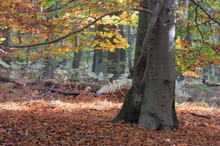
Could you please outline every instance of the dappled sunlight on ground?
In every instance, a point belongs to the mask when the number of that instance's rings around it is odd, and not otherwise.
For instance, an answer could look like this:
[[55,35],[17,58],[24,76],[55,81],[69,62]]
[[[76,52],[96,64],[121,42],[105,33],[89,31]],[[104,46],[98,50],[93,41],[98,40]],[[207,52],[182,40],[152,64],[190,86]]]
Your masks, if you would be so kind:
[[[122,105],[124,98],[117,94],[109,94],[99,97],[88,96],[84,95],[72,96],[66,96],[56,93],[52,93],[42,98],[14,98],[6,99],[0,102],[0,145],[81,145],[160,145],[220,145],[220,110],[216,108],[206,108],[202,106],[190,104],[181,104],[177,106],[177,112],[180,128],[166,133],[162,131],[153,131],[142,128],[137,125],[133,124],[118,123],[114,124],[110,122],[118,113]],[[197,116],[198,115],[203,115],[211,117],[209,119]],[[190,113],[198,114],[195,116]]]

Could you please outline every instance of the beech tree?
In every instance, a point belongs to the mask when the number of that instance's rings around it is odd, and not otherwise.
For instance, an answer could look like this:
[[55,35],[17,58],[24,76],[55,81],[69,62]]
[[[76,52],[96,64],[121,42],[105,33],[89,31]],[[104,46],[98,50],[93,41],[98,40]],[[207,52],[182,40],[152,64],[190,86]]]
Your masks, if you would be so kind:
[[[175,26],[173,14],[173,10],[174,0],[159,1],[155,0],[149,2],[145,0],[143,5],[147,6],[148,4],[148,9],[152,11],[145,36],[143,42],[141,49],[141,53],[136,62],[133,72],[133,86],[129,91],[126,98],[123,106],[121,110],[113,122],[122,121],[136,123],[146,128],[157,130],[163,130],[167,131],[172,129],[178,125],[176,115],[174,104],[175,78],[175,61],[174,57],[175,31]],[[144,19],[144,17],[139,17]]]
[[[126,97],[125,101],[121,110],[113,121],[114,122],[122,121],[126,122],[137,123],[141,126],[150,129],[168,131],[178,127],[178,123],[175,108],[174,96],[176,71],[175,70],[174,48],[175,36],[175,25],[173,17],[174,4],[174,0],[169,0],[165,1],[161,0],[157,1],[149,1],[145,0],[140,4],[143,9],[147,8],[153,13],[148,14],[149,19],[147,19],[147,14],[139,13],[139,23],[138,30],[141,30],[137,36],[137,43],[135,61],[135,65],[133,71],[133,84]],[[210,24],[219,25],[219,21],[212,16],[219,14],[219,10],[210,14],[209,9],[203,7],[201,3],[193,0],[189,0],[191,10],[194,14],[189,17],[192,21],[187,20],[191,26],[195,25],[195,27],[187,27],[187,31],[182,30],[182,34],[192,29],[196,29],[197,37],[193,42],[199,42],[198,46],[185,47],[190,46],[190,42],[186,40],[177,39],[178,49],[183,51],[184,57],[178,58],[179,63],[181,59],[191,60],[185,63],[189,66],[193,66],[195,72],[195,66],[199,66],[207,64],[211,61],[218,61],[218,48],[214,39],[212,41],[213,45],[209,44],[211,42],[205,39],[206,34],[200,29],[205,26],[203,23],[199,24],[199,19]],[[192,49],[198,53],[198,55],[191,53],[187,53],[182,50],[189,50]],[[181,6],[180,12],[187,10],[187,6]],[[147,26],[147,29],[144,39],[142,34]],[[216,29],[207,31],[210,32],[220,32]],[[188,66],[185,66],[180,68],[183,69]],[[217,28],[213,26],[209,28]],[[200,63],[202,59],[204,63]],[[193,20],[191,16],[195,17]],[[189,55],[193,57],[188,58]],[[181,30],[183,27],[179,27]],[[176,65],[179,65],[178,61]]]

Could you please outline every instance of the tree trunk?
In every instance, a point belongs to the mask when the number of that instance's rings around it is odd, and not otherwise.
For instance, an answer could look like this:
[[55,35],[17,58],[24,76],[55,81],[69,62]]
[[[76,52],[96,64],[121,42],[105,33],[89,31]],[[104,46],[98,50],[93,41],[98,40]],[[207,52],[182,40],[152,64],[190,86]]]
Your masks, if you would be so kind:
[[[138,26],[137,33],[136,41],[135,52],[135,56],[134,63],[136,63],[138,59],[141,55],[141,51],[143,42],[144,40],[148,25],[148,14],[146,12],[142,11],[140,11],[139,14]],[[145,0],[139,5],[144,8],[148,8],[148,0]]]
[[134,37],[135,39],[133,32],[132,33],[133,27],[131,26],[126,26],[126,35],[125,35],[127,38],[128,44],[129,42],[130,46],[127,50],[126,48],[127,59],[128,57],[127,62],[128,60],[128,66],[130,74],[131,76],[133,68],[132,53],[134,46],[134,42],[133,44],[134,40]]
[[96,50],[94,50],[93,62],[93,66],[92,71],[96,74],[98,75],[99,73],[103,73],[104,75],[107,74],[107,63],[106,59],[108,55],[108,52],[104,51]]
[[[107,51],[99,50],[94,50],[93,61],[93,66],[92,70],[97,76],[99,73],[103,73],[104,76],[105,74],[106,76],[107,72],[108,67],[107,69],[108,64],[107,63],[108,53]],[[105,25],[104,24],[100,24],[96,26],[96,31],[103,32],[105,27]],[[95,39],[99,41],[102,41],[106,38],[103,38],[99,35],[97,34]],[[97,45],[96,47],[100,48],[98,47],[101,47]]]
[[[78,52],[74,52],[74,56],[72,64],[72,68],[75,69],[79,68],[82,55],[83,55],[83,51],[81,50],[76,51]],[[79,37],[77,36],[74,37],[75,41],[75,47],[79,47],[81,44],[79,40]]]
[[83,54],[83,51],[81,50],[77,51],[79,52],[74,52],[74,56],[72,66],[73,69],[75,69],[79,68],[80,64],[80,61]]
[[108,52],[108,73],[114,74],[113,75],[112,79],[114,80],[120,77],[120,68],[121,70],[120,65],[121,62],[120,61],[120,56],[121,50],[119,49],[115,49],[115,51],[113,52]]
[[44,64],[43,77],[47,79],[53,79],[54,78],[55,64],[55,60],[52,58],[54,57],[48,56],[47,55],[44,61]]
[[175,82],[175,71],[174,48],[175,26],[173,18],[173,8],[174,0],[166,0],[163,4],[163,0],[159,1],[153,0],[148,3],[148,8],[154,12],[151,18],[143,43],[141,50],[141,53],[136,63],[133,76],[134,82],[132,87],[128,93],[122,108],[118,115],[113,121],[114,122],[121,121],[138,123],[141,126],[149,129],[158,130],[162,130],[167,131],[177,127],[178,124],[176,115],[174,102]]
[[[146,18],[148,14],[145,12],[140,10],[139,15],[138,29],[137,33],[136,46],[135,54],[134,67],[132,71],[131,71],[133,82],[132,87],[128,92],[121,110],[120,111],[113,121],[114,122],[122,121],[127,122],[134,123],[138,123],[139,116],[140,112],[140,107],[142,99],[141,82],[141,80],[143,76],[146,64],[146,56],[141,56],[141,46],[142,46],[145,35],[145,34],[142,33],[147,31],[147,23]],[[148,0],[144,0],[141,4],[140,6],[143,7],[147,8]]]
[[[126,50],[124,49],[116,48],[114,52],[110,52],[109,50],[108,57],[108,73],[114,74],[113,75],[112,79],[114,80],[119,78],[122,75],[120,74],[124,74],[125,69],[126,57]],[[124,38],[123,30],[123,26],[120,25],[119,27],[120,33]],[[110,41],[112,41],[112,45],[114,43],[113,40],[115,38],[111,38]]]
[[[10,32],[10,28],[8,27],[6,28],[0,28],[0,34],[5,40],[0,43],[7,45],[5,46],[9,46],[11,41]],[[3,55],[2,59],[3,61],[9,64],[10,64],[11,60],[12,62],[12,57],[4,57]],[[1,49],[5,52],[7,52],[9,48],[5,47],[0,45],[0,49]]]

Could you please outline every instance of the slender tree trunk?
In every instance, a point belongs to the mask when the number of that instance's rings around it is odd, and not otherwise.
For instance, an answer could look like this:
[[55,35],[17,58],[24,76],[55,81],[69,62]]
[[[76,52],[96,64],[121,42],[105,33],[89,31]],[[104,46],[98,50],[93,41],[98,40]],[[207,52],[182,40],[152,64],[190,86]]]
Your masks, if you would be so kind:
[[[75,69],[79,68],[80,64],[80,62],[83,52],[82,50],[77,51],[79,52],[74,52],[74,56],[72,66],[73,69]],[[80,45],[79,42],[78,38],[79,40],[78,36],[75,36],[75,46],[79,47],[78,46]]]
[[120,121],[131,122],[137,122],[141,126],[150,129],[167,131],[177,127],[178,124],[176,115],[174,102],[175,82],[175,69],[174,50],[175,26],[173,18],[173,8],[174,0],[167,0],[163,2],[163,0],[158,1],[154,0],[149,1],[148,8],[154,12],[151,18],[143,43],[141,50],[141,53],[136,63],[133,76],[134,78],[134,82],[132,87],[128,93],[122,108],[118,115],[113,121],[114,122]]
[[96,50],[94,50],[93,61],[93,66],[92,71],[96,74],[98,75],[99,73],[103,73],[104,75],[107,74],[107,61],[106,59],[108,55],[108,52],[104,51]]
[[126,26],[126,35],[128,42],[130,45],[131,46],[127,49],[126,50],[127,56],[128,60],[127,58],[128,63],[128,67],[130,72],[130,76],[132,74],[133,66],[133,65],[132,61],[133,63],[132,58],[132,53],[134,46],[134,40],[135,36],[134,38],[132,31],[132,26]]
[[[11,40],[10,33],[10,29],[8,26],[7,28],[1,29],[0,28],[0,32],[3,38],[5,38],[5,39],[2,43],[6,45],[6,46],[10,45]],[[7,63],[9,64],[12,60],[12,58],[10,57],[6,57],[4,58],[3,56],[2,60]],[[7,52],[7,50],[8,48],[3,47],[5,46],[0,46],[0,50],[1,49],[6,52]]]
[[44,77],[47,79],[53,79],[54,78],[55,64],[55,60],[52,58],[54,57],[48,56],[47,55],[44,61],[44,65],[43,76]]
[[108,55],[108,73],[109,73],[113,74],[113,78],[111,79],[116,79],[120,77],[120,68],[121,70],[120,65],[121,62],[120,61],[120,56],[121,50],[119,49],[117,49],[113,52],[109,52]]
[[83,52],[82,50],[77,51],[79,52],[74,52],[74,56],[72,66],[73,69],[75,69],[79,68],[80,64],[80,62]]
[[[119,65],[120,63],[120,69],[119,73],[122,74],[126,73],[125,72],[126,64],[126,50],[124,49],[120,49],[119,47],[120,51],[120,60]],[[120,34],[124,37],[125,37],[124,28],[125,27],[121,25],[119,26],[120,32]]]
[[[108,53],[107,51],[99,50],[94,50],[93,61],[93,66],[92,70],[95,74],[99,75],[97,74],[102,73],[105,75],[107,74],[107,65],[108,67],[107,62]],[[100,32],[104,31],[104,29],[105,25],[101,24],[100,24],[96,26],[96,30]],[[99,41],[101,41],[105,38],[100,37],[102,36],[96,35],[96,38],[95,39]],[[95,47],[99,47],[101,46],[97,46]]]
[[[114,52],[109,52],[108,55],[108,73],[114,74],[113,78],[111,79],[117,79],[122,75],[120,74],[124,74],[125,69],[126,55],[126,50],[118,48],[116,48]],[[124,38],[123,27],[123,26],[119,26],[120,33]],[[114,43],[113,40],[115,38],[113,38],[111,39],[112,43]]]

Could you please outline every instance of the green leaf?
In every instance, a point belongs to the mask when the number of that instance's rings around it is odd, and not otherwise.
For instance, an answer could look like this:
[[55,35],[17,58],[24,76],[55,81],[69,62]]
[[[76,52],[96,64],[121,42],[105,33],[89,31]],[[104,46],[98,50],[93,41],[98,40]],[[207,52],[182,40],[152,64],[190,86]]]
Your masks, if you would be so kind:
[[41,2],[41,6],[45,6],[47,8],[57,3],[53,0],[46,0]]

